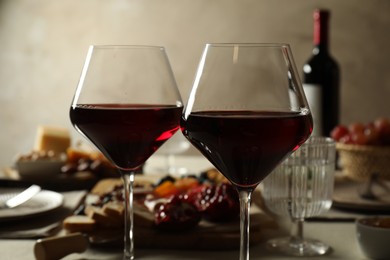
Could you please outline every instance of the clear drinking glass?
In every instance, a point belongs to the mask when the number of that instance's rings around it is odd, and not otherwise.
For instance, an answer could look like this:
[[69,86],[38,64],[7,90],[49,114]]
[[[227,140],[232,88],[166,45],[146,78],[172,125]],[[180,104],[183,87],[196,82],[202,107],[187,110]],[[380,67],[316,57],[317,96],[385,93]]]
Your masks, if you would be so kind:
[[232,184],[238,190],[241,208],[240,221],[241,238],[240,243],[240,260],[249,259],[249,230],[251,194],[258,184],[287,156],[305,142],[312,130],[312,117],[295,67],[290,48],[287,44],[207,44],[202,55],[189,99],[181,120],[181,128],[183,133],[188,139]]
[[119,170],[123,179],[125,208],[124,259],[134,259],[133,222],[133,191],[134,171],[144,163],[156,150],[178,130],[183,106],[179,92],[164,48],[155,46],[90,46],[77,88],[70,108],[70,119],[75,128],[95,145]]
[[327,244],[317,240],[305,238],[303,234],[303,226],[305,218],[307,218],[320,215],[328,211],[332,204],[332,196],[334,184],[335,161],[336,149],[333,139],[325,137],[312,137],[280,165],[263,181],[263,196],[268,209],[278,215],[283,216],[289,216],[293,223],[293,229],[289,237],[278,238],[268,241],[268,246],[272,249],[282,252],[289,255],[300,256],[309,256],[322,255],[328,252],[330,248]]

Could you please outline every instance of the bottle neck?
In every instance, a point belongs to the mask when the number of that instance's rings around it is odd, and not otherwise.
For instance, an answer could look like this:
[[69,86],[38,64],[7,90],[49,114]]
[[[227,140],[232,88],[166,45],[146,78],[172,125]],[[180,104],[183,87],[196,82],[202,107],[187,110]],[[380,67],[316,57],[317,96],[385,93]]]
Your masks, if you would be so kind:
[[316,10],[313,15],[314,21],[314,26],[313,39],[314,49],[313,51],[315,54],[321,52],[328,52],[329,46],[329,19],[330,15],[329,11],[325,10]]

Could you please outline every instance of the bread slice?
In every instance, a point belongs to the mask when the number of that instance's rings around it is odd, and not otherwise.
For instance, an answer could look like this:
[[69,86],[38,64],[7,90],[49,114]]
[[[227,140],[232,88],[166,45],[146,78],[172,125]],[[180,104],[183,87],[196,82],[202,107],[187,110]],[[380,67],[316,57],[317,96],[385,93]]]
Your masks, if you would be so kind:
[[96,226],[96,221],[87,216],[83,215],[73,215],[64,219],[63,224],[64,229],[71,233],[76,232],[86,232],[86,233],[94,231]]
[[123,203],[119,202],[108,202],[108,203],[104,205],[102,209],[103,213],[110,217],[118,219],[123,221],[125,212]]
[[118,218],[110,216],[105,213],[102,208],[95,207],[91,207],[87,212],[89,218],[93,219],[97,224],[99,226],[107,228],[112,228],[119,227],[123,226],[124,222],[123,218]]

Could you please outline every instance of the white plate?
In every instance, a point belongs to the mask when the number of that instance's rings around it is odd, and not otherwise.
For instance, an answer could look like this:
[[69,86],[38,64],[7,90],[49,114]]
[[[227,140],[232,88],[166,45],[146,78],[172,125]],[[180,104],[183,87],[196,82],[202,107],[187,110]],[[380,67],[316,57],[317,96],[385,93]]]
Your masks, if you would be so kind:
[[[56,192],[46,190],[42,190],[32,198],[28,201],[23,204],[11,209],[0,209],[0,221],[29,217],[41,214],[46,213],[53,210],[58,208],[63,205],[64,196]],[[3,202],[22,191],[24,189],[18,188],[0,188],[0,201]]]
[[386,213],[390,212],[390,181],[383,181],[383,187],[376,184],[371,188],[373,192],[378,199],[372,200],[365,199],[360,197],[359,192],[364,188],[366,184],[364,183],[355,182],[350,180],[346,180],[344,181],[336,182],[335,185],[333,195],[333,201],[332,206],[342,209],[353,210],[363,212]]

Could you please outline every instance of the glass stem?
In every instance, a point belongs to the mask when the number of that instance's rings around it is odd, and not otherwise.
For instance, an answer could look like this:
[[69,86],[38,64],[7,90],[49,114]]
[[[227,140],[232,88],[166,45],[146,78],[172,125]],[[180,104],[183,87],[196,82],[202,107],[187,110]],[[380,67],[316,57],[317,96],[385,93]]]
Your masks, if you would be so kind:
[[250,218],[250,213],[251,197],[252,191],[244,190],[239,190],[240,210],[240,260],[249,260],[249,244]]
[[134,240],[133,229],[134,225],[133,208],[133,192],[134,172],[122,172],[122,177],[124,189],[124,202],[125,208],[124,231],[124,253],[123,260],[130,260],[134,259]]
[[303,231],[303,229],[304,219],[294,219],[293,222],[292,230],[291,234],[291,238],[294,242],[295,243],[302,243],[304,238]]

